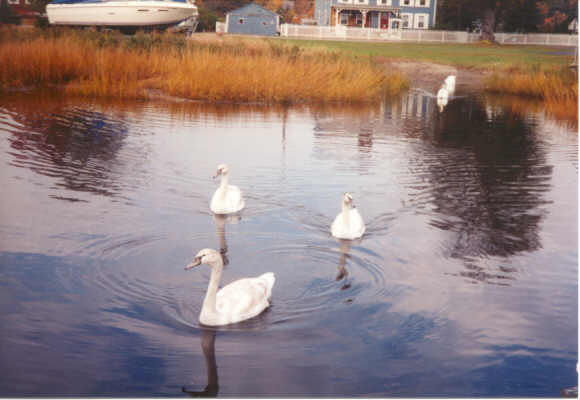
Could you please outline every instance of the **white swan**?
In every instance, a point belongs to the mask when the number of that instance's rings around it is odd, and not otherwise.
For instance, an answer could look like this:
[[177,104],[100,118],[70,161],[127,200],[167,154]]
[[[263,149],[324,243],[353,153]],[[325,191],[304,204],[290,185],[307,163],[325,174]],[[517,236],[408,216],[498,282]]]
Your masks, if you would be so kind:
[[342,202],[342,212],[337,215],[331,226],[331,235],[340,239],[348,239],[350,240],[362,237],[366,228],[363,220],[359,212],[354,206],[352,196],[350,193],[345,193]]
[[451,95],[455,92],[456,76],[454,75],[450,75],[444,80],[448,93]]
[[204,325],[213,326],[226,325],[242,321],[257,316],[269,306],[269,300],[275,280],[273,272],[267,272],[256,278],[245,278],[237,280],[225,286],[218,291],[219,283],[223,268],[222,256],[215,249],[204,249],[198,252],[193,262],[186,266],[186,271],[201,264],[208,264],[212,268],[210,280],[199,317],[199,321]]
[[211,211],[217,214],[228,214],[237,212],[244,208],[245,204],[241,190],[236,186],[228,184],[229,180],[229,167],[225,164],[220,164],[217,168],[217,172],[214,179],[221,174],[221,180],[220,187],[215,192],[211,200],[210,207]]
[[442,112],[444,108],[448,103],[448,94],[449,94],[445,83],[443,83],[437,94],[437,105],[438,107],[440,112]]

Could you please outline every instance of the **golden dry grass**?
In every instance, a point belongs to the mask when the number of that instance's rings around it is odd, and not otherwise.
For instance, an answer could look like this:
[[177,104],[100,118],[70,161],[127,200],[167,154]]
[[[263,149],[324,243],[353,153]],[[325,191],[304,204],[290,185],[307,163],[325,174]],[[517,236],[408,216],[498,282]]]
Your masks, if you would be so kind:
[[578,119],[578,78],[576,72],[566,67],[554,68],[547,68],[534,67],[530,68],[515,68],[506,72],[493,74],[486,81],[486,91],[493,93],[499,93],[515,95],[543,100],[547,112],[552,115],[559,117],[572,118]]
[[6,40],[7,35],[0,32],[0,86],[4,88],[63,85],[68,93],[89,96],[128,98],[147,97],[152,90],[179,97],[215,101],[279,103],[312,102],[360,102],[375,101],[382,96],[395,94],[407,88],[409,82],[399,73],[388,73],[374,65],[370,59],[360,60],[327,52],[301,50],[295,46],[274,44],[265,40],[232,38],[228,40],[186,41],[170,35],[139,35],[129,38],[94,33],[68,32],[20,40]]

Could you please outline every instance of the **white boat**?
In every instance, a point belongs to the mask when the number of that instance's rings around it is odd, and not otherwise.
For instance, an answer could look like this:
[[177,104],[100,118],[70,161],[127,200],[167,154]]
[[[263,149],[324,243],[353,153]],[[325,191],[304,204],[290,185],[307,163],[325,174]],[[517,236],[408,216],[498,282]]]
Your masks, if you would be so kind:
[[197,22],[198,12],[193,0],[131,0],[127,1],[107,0],[54,0],[46,6],[49,23],[55,25],[90,26],[123,28],[130,29],[166,27],[181,24],[195,28]]

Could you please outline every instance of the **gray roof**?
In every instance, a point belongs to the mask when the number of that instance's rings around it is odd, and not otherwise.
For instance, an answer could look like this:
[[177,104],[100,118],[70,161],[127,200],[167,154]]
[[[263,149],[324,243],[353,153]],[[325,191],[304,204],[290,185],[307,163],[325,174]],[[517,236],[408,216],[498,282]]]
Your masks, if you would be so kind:
[[237,15],[241,14],[246,15],[264,15],[275,16],[279,15],[255,3],[250,3],[242,7],[231,11],[227,14],[233,14]]

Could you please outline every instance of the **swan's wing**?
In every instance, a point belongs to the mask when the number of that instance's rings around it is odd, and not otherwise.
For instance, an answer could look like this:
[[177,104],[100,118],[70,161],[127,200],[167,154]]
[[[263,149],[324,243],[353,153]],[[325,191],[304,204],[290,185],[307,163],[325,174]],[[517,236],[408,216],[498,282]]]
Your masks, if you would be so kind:
[[217,293],[216,306],[218,312],[226,318],[231,323],[236,322],[256,316],[269,306],[269,299],[274,281],[274,277],[273,273],[268,273],[256,278],[244,278],[233,282],[225,286]]
[[363,219],[358,210],[358,209],[355,208],[350,210],[351,214],[350,218],[351,224],[351,231],[354,237],[356,238],[361,237],[364,233],[366,229],[366,227]]
[[341,222],[340,220],[341,218],[342,213],[339,213],[335,218],[332,224],[331,225],[331,232],[332,236],[339,237],[342,235]]
[[227,195],[228,206],[233,210],[238,211],[244,208],[245,204],[242,191],[238,187],[233,185],[229,185]]
[[241,190],[237,187],[229,184],[225,191],[221,188],[218,188],[213,195],[210,205],[211,211],[217,214],[225,214],[234,213],[244,208],[245,204]]
[[347,239],[352,240],[361,237],[364,233],[366,228],[363,220],[360,214],[356,208],[354,208],[349,211],[350,212],[349,219],[349,225],[347,226],[344,225],[344,221],[341,213],[336,217],[331,226],[331,232],[332,236],[342,239]]

